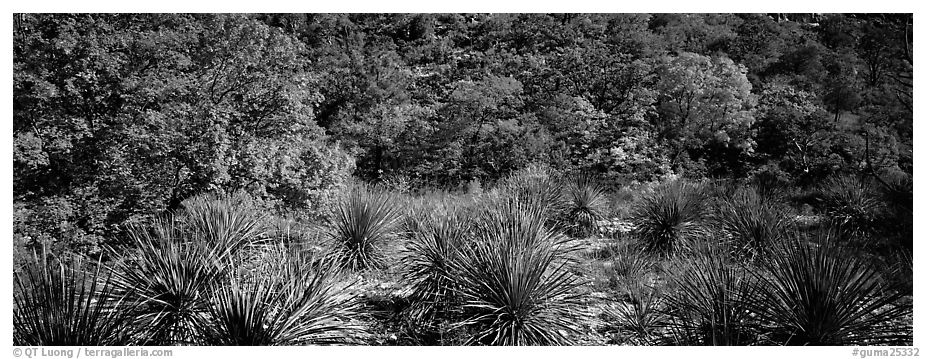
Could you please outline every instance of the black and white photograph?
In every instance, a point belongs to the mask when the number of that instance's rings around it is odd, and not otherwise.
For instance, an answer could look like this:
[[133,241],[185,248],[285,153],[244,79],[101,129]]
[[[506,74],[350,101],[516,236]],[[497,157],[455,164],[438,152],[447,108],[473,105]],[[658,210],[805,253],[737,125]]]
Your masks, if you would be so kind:
[[828,346],[845,358],[920,356],[914,342],[913,13],[748,13],[456,12],[216,13],[13,12],[12,16],[11,188],[12,346],[14,356],[31,358],[78,357],[184,356],[183,347],[270,346],[552,346],[603,347],[596,355],[616,357],[620,346]]

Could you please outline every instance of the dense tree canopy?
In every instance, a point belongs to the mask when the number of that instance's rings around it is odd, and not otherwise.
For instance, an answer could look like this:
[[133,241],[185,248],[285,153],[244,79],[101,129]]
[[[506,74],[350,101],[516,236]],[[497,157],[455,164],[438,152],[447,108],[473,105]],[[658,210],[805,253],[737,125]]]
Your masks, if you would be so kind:
[[670,174],[685,176],[746,176],[773,168],[781,176],[803,184],[840,171],[912,171],[912,16],[908,14],[742,14],[376,14],[164,15],[23,14],[14,16],[14,198],[17,239],[34,244],[69,238],[66,245],[91,251],[128,221],[178,208],[183,199],[204,191],[247,191],[277,210],[313,212],[325,203],[331,191],[351,175],[373,182],[402,177],[415,186],[460,186],[474,180],[492,181],[533,163],[598,174],[617,183],[652,180]]

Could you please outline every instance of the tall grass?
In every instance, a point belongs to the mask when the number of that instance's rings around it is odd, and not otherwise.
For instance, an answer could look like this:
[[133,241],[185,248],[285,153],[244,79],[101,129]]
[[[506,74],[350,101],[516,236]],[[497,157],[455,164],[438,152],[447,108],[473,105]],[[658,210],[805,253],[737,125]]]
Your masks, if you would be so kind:
[[694,241],[704,236],[706,232],[706,220],[708,216],[707,197],[701,185],[678,181],[658,186],[654,191],[645,195],[635,206],[631,216],[631,221],[635,226],[634,232],[645,245],[648,250],[665,254],[692,246]]
[[110,276],[101,265],[86,266],[79,257],[69,263],[35,256],[23,262],[21,269],[14,273],[13,318],[13,344],[19,346],[66,346],[89,345],[97,346],[128,345],[135,343],[137,333],[131,322],[131,312],[132,302],[115,291]]
[[255,273],[238,273],[231,276],[228,284],[218,289],[210,300],[208,310],[210,317],[206,340],[209,345],[290,345],[356,343],[360,328],[350,319],[356,315],[357,303],[354,297],[335,283],[338,272],[334,263],[316,261],[302,252],[275,245],[268,258],[271,262],[267,271]]
[[688,345],[747,345],[756,343],[758,339],[751,316],[752,302],[760,291],[757,282],[744,267],[735,264],[725,256],[724,249],[712,246],[689,258],[679,259],[669,275],[670,285],[675,291],[667,297],[668,329],[667,341],[673,344]]
[[450,263],[458,294],[462,300],[466,318],[458,324],[472,328],[472,335],[466,343],[498,345],[559,345],[572,343],[570,335],[577,332],[575,318],[581,306],[580,296],[574,291],[580,284],[578,278],[571,273],[561,259],[562,253],[556,244],[562,242],[562,236],[544,227],[544,210],[537,205],[528,205],[516,200],[507,200],[493,205],[482,218],[474,242],[462,247],[457,260]]
[[879,276],[876,268],[862,256],[848,252],[836,244],[837,240],[832,232],[820,232],[809,236],[797,234],[782,244],[773,255],[769,256],[766,271],[760,275],[765,289],[761,304],[757,309],[771,340],[778,344],[793,345],[863,345],[901,343],[909,341],[907,323],[897,321],[910,313],[912,307],[901,301],[902,295],[890,289]]
[[332,243],[333,253],[344,267],[351,270],[360,270],[370,268],[382,268],[386,263],[380,246],[394,235],[401,218],[401,213],[393,198],[386,193],[361,187],[352,189],[350,193],[335,208],[328,221],[328,233]]

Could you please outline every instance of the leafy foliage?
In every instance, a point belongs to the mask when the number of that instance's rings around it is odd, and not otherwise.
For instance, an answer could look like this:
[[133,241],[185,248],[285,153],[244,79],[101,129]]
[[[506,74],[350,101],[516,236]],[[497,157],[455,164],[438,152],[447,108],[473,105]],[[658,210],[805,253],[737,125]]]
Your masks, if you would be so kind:
[[756,110],[757,124],[756,144],[767,154],[780,159],[781,166],[797,177],[807,180],[823,175],[832,170],[832,166],[840,163],[829,157],[835,125],[811,92],[799,89],[794,86],[776,81],[768,84],[759,94],[760,99]]
[[[73,249],[93,253],[118,234],[125,223],[149,218],[163,211],[177,209],[182,201],[201,192],[241,189],[290,209],[311,209],[331,189],[353,169],[349,156],[327,142],[313,118],[312,104],[319,99],[312,76],[306,72],[305,46],[296,39],[245,15],[150,14],[19,14],[15,48],[16,76],[14,90],[16,159],[15,163],[17,200],[36,210],[49,199],[61,204],[62,215],[76,223]],[[25,218],[40,236],[73,229],[44,230],[39,218]]]
[[689,177],[744,175],[772,165],[800,184],[812,184],[831,173],[869,168],[912,173],[912,17],[908,14],[154,14],[15,14],[13,37],[13,157],[16,233],[31,248],[97,253],[130,222],[149,219],[202,192],[244,190],[275,209],[320,219],[352,173],[369,182],[407,177],[409,189],[431,186],[455,187],[475,180],[489,185],[536,162],[565,171],[589,171],[608,180],[647,182],[678,174]]
[[[712,58],[692,53],[682,53],[677,56],[666,59],[657,72],[660,79],[656,89],[660,94],[659,109],[661,121],[659,125],[661,136],[672,142],[675,151],[691,151],[695,156],[711,144],[744,152],[752,152],[754,144],[749,128],[754,122],[753,108],[755,100],[751,93],[752,87],[746,77],[746,69],[727,58]],[[719,166],[723,157],[715,158],[708,159],[713,166]]]

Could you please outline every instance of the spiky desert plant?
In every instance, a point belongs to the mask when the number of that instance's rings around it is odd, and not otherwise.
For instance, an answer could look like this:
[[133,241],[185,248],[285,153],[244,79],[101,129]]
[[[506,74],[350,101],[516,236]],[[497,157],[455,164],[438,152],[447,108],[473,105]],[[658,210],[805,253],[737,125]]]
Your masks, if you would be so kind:
[[459,248],[472,230],[472,222],[465,213],[454,207],[443,207],[434,211],[406,217],[405,233],[408,239],[403,252],[402,261],[407,277],[412,283],[413,316],[419,319],[428,319],[444,313],[455,303],[453,281],[448,271],[451,262],[455,261]]
[[762,197],[750,188],[743,188],[728,198],[720,199],[714,217],[720,230],[727,236],[737,253],[752,258],[763,253],[791,231],[793,227],[791,217],[786,210],[776,203]]
[[705,235],[705,226],[708,215],[705,192],[700,185],[679,181],[674,181],[655,188],[652,192],[645,195],[635,206],[631,216],[631,221],[635,226],[634,232],[643,243],[648,250],[665,254],[690,246],[691,242]]
[[865,345],[898,343],[908,341],[911,335],[910,324],[897,321],[911,312],[912,308],[902,300],[902,294],[892,291],[879,275],[877,269],[862,256],[848,252],[836,243],[835,233],[822,231],[809,235],[794,235],[777,248],[775,254],[768,257],[767,268],[758,276],[763,279],[764,294],[756,307],[770,339],[779,344],[792,345]]
[[654,261],[650,254],[634,243],[622,243],[609,247],[610,251],[612,264],[610,273],[619,278],[639,278],[643,275],[650,272],[654,266]]
[[880,223],[886,235],[896,243],[912,250],[913,228],[913,182],[912,175],[908,175],[904,173],[895,173],[885,177],[880,187],[881,199],[884,205]]
[[[480,203],[482,207],[474,211],[470,211],[468,215],[475,224],[475,231],[484,230],[490,224],[500,223],[511,221],[515,218],[516,222],[525,232],[530,234],[528,238],[546,238],[550,240],[557,258],[574,263],[577,259],[577,255],[583,248],[580,241],[576,241],[569,237],[562,234],[562,228],[561,223],[551,218],[555,216],[550,210],[547,202],[542,198],[527,194],[526,197],[514,196],[494,197],[484,198]],[[549,232],[550,236],[541,236],[541,232]]]
[[555,345],[571,343],[569,333],[576,333],[575,318],[582,307],[579,297],[575,290],[581,283],[570,271],[562,259],[563,253],[557,246],[563,236],[544,228],[543,210],[537,206],[530,206],[515,200],[509,200],[492,206],[481,220],[473,242],[462,247],[457,260],[450,263],[456,290],[462,301],[466,318],[457,324],[472,328],[468,344],[515,345]]
[[394,235],[401,218],[401,214],[391,196],[385,193],[360,187],[356,187],[349,192],[344,200],[338,204],[328,220],[328,232],[332,245],[332,253],[345,268],[352,270],[383,267],[385,263],[381,247],[384,242]]
[[642,344],[648,343],[659,330],[665,326],[666,320],[663,307],[665,302],[662,291],[658,286],[643,283],[635,278],[634,280],[625,280],[623,293],[626,301],[616,303],[610,311],[611,316],[615,319],[617,328],[631,335]]
[[206,312],[208,301],[214,290],[223,284],[232,254],[227,249],[187,237],[183,225],[171,217],[154,220],[150,227],[134,225],[128,227],[128,236],[133,248],[126,253],[119,253],[123,256],[117,263],[113,278],[116,289],[140,304],[132,313],[136,318],[136,325],[144,329],[148,344],[192,344],[200,340],[207,322]]
[[881,269],[884,277],[886,279],[890,289],[905,295],[912,295],[913,291],[913,253],[912,249],[902,247],[896,248],[882,256],[878,256],[878,261],[875,266]]
[[567,209],[568,203],[563,192],[563,183],[560,177],[547,167],[532,165],[505,178],[498,187],[503,192],[501,197],[521,200],[540,207],[545,213],[550,225],[561,225],[560,221]]
[[206,243],[211,247],[224,249],[231,252],[260,240],[267,232],[265,222],[266,216],[256,209],[250,198],[245,193],[237,193],[229,195],[212,193],[207,193],[190,198],[183,202],[183,210],[177,218],[185,225],[184,231],[186,236]]
[[855,176],[842,175],[833,177],[823,182],[819,187],[819,203],[823,212],[833,224],[849,232],[869,232],[876,226],[877,216],[882,207],[877,194],[867,181]]
[[23,262],[23,266],[14,274],[13,342],[19,346],[85,346],[129,345],[134,343],[136,332],[132,325],[131,304],[124,295],[117,294],[108,272],[99,264],[88,266],[78,257],[69,262],[50,260],[45,256],[34,256]]
[[610,209],[608,196],[604,187],[595,179],[589,175],[580,175],[572,177],[565,188],[566,206],[566,210],[565,214],[567,219],[569,231],[574,235],[579,236],[587,236],[598,232],[597,221],[605,219]]
[[354,343],[361,329],[351,318],[356,315],[357,303],[355,297],[335,282],[338,272],[336,263],[317,261],[300,251],[274,246],[269,258],[273,261],[266,272],[254,273],[238,273],[231,276],[228,284],[216,290],[208,305],[209,321],[206,342],[212,345],[296,345]]
[[710,246],[691,257],[676,259],[678,261],[669,272],[670,286],[675,291],[666,298],[668,334],[665,339],[670,343],[684,345],[747,345],[756,343],[759,339],[755,331],[753,303],[759,291],[757,281],[746,268],[735,263],[725,256],[726,249]]
[[753,189],[761,201],[780,202],[784,201],[793,185],[789,178],[783,172],[765,171],[760,170],[752,175],[748,181],[749,187]]

